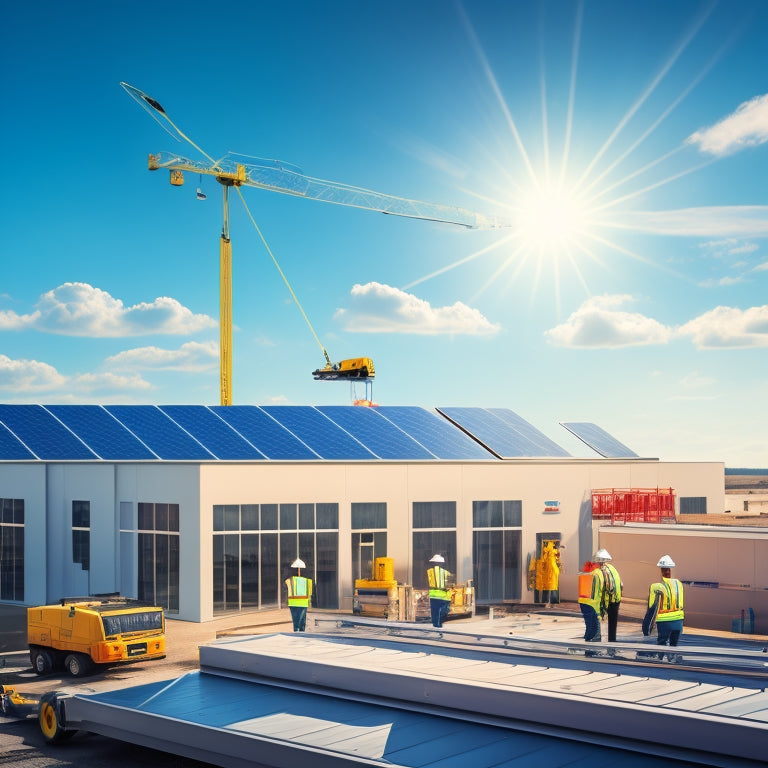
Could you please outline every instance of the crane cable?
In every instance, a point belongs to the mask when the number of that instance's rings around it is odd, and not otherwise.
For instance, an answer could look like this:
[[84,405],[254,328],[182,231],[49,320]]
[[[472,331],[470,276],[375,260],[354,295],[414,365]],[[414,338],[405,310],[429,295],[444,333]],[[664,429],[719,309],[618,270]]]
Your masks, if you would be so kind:
[[314,329],[307,315],[279,264],[254,218],[243,196],[239,184],[235,188],[246,211],[263,244],[277,269],[309,328],[322,351],[328,365],[331,366],[331,361],[327,352]]

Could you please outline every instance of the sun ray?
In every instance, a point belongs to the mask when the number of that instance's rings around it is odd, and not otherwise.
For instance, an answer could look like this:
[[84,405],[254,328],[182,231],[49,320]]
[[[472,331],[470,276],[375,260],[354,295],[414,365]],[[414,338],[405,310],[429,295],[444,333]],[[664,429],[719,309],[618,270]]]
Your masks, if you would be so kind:
[[558,183],[561,187],[565,181],[571,144],[577,75],[583,17],[583,0],[578,0],[576,16],[574,27],[573,44],[571,59],[571,70],[565,134],[563,153]]

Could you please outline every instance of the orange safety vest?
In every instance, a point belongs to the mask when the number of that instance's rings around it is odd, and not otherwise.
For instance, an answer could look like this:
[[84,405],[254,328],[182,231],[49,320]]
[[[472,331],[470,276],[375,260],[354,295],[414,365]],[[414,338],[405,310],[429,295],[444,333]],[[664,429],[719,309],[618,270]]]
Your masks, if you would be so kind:
[[590,605],[594,609],[596,613],[600,613],[600,607],[604,585],[604,575],[599,567],[590,572],[579,574],[578,584],[579,588],[578,603]]
[[312,593],[312,580],[306,577],[300,576],[292,576],[284,581],[288,589],[288,606],[308,607],[309,605]]
[[659,606],[658,614],[656,618],[657,622],[680,620],[684,619],[684,592],[682,583],[676,579],[672,579],[662,578],[662,582],[653,583],[650,588],[648,605],[650,607],[654,605],[656,598],[656,593],[661,594],[661,600]]

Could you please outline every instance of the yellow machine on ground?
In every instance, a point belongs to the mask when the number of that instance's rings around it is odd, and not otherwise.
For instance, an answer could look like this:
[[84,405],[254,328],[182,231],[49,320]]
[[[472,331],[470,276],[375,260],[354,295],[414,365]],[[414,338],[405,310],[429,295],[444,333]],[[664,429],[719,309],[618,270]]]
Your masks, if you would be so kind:
[[[374,560],[371,579],[357,579],[354,583],[353,614],[377,617],[398,621],[414,621],[430,617],[428,590],[416,590],[411,585],[399,584],[394,577],[394,559],[386,557],[379,557]],[[450,601],[449,617],[472,615],[474,611],[474,591],[471,580],[467,583],[454,585],[449,589]]]
[[96,666],[159,659],[165,658],[165,629],[163,608],[154,606],[147,606],[116,595],[102,597],[64,598],[57,604],[28,608],[28,642],[33,670],[40,675],[46,674],[62,665],[71,676],[78,677],[89,674]]

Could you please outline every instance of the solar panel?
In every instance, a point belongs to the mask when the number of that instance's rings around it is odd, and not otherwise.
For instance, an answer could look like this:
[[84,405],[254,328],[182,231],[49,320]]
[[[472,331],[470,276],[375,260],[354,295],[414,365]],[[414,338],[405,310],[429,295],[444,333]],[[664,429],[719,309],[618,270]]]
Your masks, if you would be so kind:
[[0,460],[27,460],[36,458],[4,425],[0,424]]
[[0,404],[0,422],[24,444],[38,459],[54,461],[59,460],[93,460],[98,458],[85,444],[40,405],[18,405]]
[[570,457],[569,452],[564,449],[527,421],[511,410],[504,408],[489,408],[488,411],[508,424],[516,431],[528,439],[540,448],[542,452],[540,455],[545,456],[553,456]]
[[414,406],[381,406],[376,409],[379,414],[408,434],[438,458],[452,460],[488,460],[495,457],[475,441],[453,426],[446,420],[423,408]]
[[366,446],[373,453],[382,459],[403,460],[434,459],[436,457],[412,438],[378,413],[376,408],[353,406],[317,406],[318,410],[337,424]]
[[216,458],[197,441],[176,424],[156,406],[126,405],[104,406],[111,414],[163,460],[198,460],[203,461]]
[[366,447],[312,406],[261,406],[262,410],[274,418],[324,459],[333,460],[368,460],[376,458]]
[[216,458],[224,460],[258,460],[266,457],[258,451],[246,440],[210,409],[204,406],[178,405],[180,406],[159,406],[162,411],[205,446]]
[[637,454],[600,427],[593,423],[583,422],[559,422],[562,426],[603,457],[608,458],[639,458]]
[[533,457],[547,455],[542,448],[526,436],[521,434],[504,421],[493,414],[486,409],[477,407],[440,407],[438,411],[475,438],[489,449],[502,458]]
[[211,406],[210,410],[226,422],[270,460],[316,460],[321,457],[257,406]]
[[96,454],[104,460],[151,460],[159,458],[102,407],[97,405],[48,405],[44,407],[71,430]]

